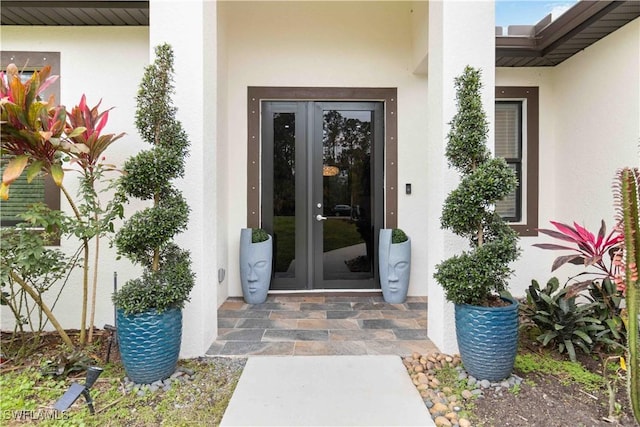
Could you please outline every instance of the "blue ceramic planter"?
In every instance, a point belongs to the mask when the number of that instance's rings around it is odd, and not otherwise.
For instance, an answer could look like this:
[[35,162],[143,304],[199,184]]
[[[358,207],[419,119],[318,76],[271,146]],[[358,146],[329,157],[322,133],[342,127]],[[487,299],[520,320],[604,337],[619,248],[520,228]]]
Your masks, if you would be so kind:
[[149,384],[159,380],[164,380],[174,373],[177,365],[181,343],[182,321],[182,313],[180,309],[171,309],[161,313],[153,311],[132,315],[125,315],[123,310],[117,309],[117,330],[121,359],[128,377],[135,383],[144,384]]
[[466,371],[471,375],[480,380],[498,381],[508,377],[512,372],[518,346],[518,301],[502,298],[512,304],[502,307],[482,307],[463,304],[455,306],[455,316],[457,340],[463,365]]

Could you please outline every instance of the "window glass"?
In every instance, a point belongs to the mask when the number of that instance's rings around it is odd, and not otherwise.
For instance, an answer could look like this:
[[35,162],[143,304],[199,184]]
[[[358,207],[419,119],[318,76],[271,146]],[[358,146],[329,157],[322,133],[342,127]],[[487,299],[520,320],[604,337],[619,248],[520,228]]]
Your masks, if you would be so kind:
[[538,218],[538,210],[539,128],[539,87],[504,86],[495,88],[495,115],[494,128],[495,132],[494,151],[496,156],[504,158],[508,165],[515,171],[518,181],[518,188],[503,200],[496,204],[496,211],[510,223],[511,227],[522,236],[537,236]]
[[522,177],[520,172],[522,168],[522,160],[521,156],[522,150],[522,101],[497,101],[495,108],[495,155],[499,157],[503,157],[514,171],[518,179],[518,187],[504,199],[496,203],[496,211],[504,218],[509,221],[516,222],[521,221],[521,208],[520,204],[522,189]]

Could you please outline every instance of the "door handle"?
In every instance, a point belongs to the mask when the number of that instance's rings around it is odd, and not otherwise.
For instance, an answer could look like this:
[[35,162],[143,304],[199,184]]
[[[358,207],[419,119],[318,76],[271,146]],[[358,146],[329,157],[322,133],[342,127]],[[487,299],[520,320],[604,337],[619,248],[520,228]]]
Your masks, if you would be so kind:
[[327,217],[321,215],[321,214],[317,214],[319,215],[316,215],[315,219],[317,220],[315,221],[323,221],[327,219]]

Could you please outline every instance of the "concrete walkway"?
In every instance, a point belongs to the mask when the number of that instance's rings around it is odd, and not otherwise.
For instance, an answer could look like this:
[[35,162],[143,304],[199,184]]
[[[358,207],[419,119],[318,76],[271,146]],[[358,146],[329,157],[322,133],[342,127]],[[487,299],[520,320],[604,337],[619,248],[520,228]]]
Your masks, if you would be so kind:
[[427,409],[398,356],[383,355],[379,356],[314,356],[250,357],[248,361],[222,420],[222,426],[435,426]]

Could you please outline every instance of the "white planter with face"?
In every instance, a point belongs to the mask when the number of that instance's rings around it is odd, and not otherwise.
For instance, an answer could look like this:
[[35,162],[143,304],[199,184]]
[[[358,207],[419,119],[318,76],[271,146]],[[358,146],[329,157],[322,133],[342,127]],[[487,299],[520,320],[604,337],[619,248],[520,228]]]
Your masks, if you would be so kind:
[[392,229],[381,229],[379,240],[379,269],[380,283],[385,301],[390,303],[397,304],[405,302],[408,290],[410,275],[411,251],[411,242],[410,237],[406,242],[392,244]]
[[248,228],[241,229],[240,244],[240,271],[243,296],[246,302],[250,304],[260,304],[266,301],[271,279],[272,263],[272,238],[270,235],[267,241],[256,243],[252,243],[252,229]]

